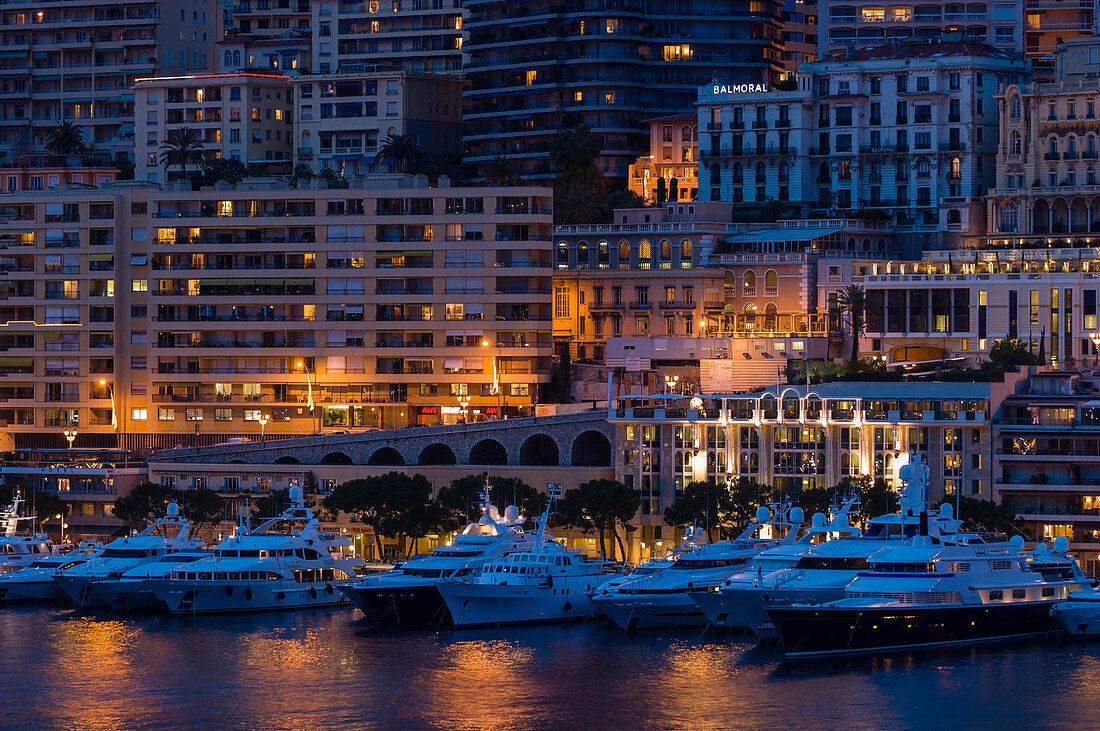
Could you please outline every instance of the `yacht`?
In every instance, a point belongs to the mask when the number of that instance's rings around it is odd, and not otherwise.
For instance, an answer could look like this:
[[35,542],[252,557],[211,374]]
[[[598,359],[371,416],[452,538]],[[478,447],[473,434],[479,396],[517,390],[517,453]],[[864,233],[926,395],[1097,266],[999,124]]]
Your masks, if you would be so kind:
[[10,505],[0,513],[0,575],[21,569],[53,552],[54,546],[48,537],[41,533],[20,533],[18,528],[20,521],[33,523],[36,519],[35,515],[22,516],[18,513],[23,502],[20,492],[16,491]]
[[117,539],[104,547],[87,561],[60,569],[53,578],[65,593],[81,608],[106,606],[106,602],[96,591],[95,582],[119,577],[128,570],[143,564],[152,563],[164,556],[176,553],[194,551],[203,547],[203,542],[190,534],[191,525],[180,513],[178,505],[173,502],[166,507],[166,515],[135,535]]
[[78,547],[66,553],[55,553],[39,557],[28,565],[18,570],[0,574],[0,604],[59,601],[66,596],[60,586],[53,578],[57,572],[86,562],[103,548],[102,544],[87,544],[82,542]]
[[760,552],[780,545],[794,543],[803,517],[802,509],[775,506],[775,513],[763,506],[757,512],[756,521],[734,540],[717,542],[680,555],[664,570],[629,581],[593,596],[595,604],[623,629],[666,627],[706,626],[708,620],[689,593],[718,586],[728,577]]
[[1023,539],[1015,535],[1008,544],[985,544],[980,538],[963,536],[955,544],[933,544],[923,532],[908,544],[883,548],[868,560],[869,571],[857,575],[845,589],[845,598],[821,604],[765,604],[787,656],[795,658],[864,653],[881,653],[1048,636],[1062,630],[1051,610],[1069,595],[1092,583],[1068,553],[1068,542],[1063,536],[1055,540],[1053,549],[1042,544],[1029,554],[1022,554]]
[[706,545],[706,533],[694,526],[685,529],[684,537],[679,545],[669,549],[664,556],[648,560],[635,567],[628,573],[620,574],[598,586],[592,595],[596,596],[612,592],[624,583],[660,572],[669,567],[679,556],[699,549]]
[[337,550],[353,545],[345,536],[320,533],[318,520],[306,505],[302,488],[295,486],[290,489],[290,505],[285,512],[264,522],[254,530],[242,532],[216,545],[213,556],[175,566],[166,579],[151,579],[144,584],[171,613],[205,613],[297,609],[337,605],[347,600],[336,588],[338,582],[352,578],[364,562],[356,557],[344,556]]
[[546,526],[553,502],[560,494],[560,485],[551,485],[547,506],[540,519],[533,549],[491,559],[482,564],[477,572],[436,584],[456,628],[493,627],[508,625],[558,622],[588,618],[597,611],[589,595],[603,582],[616,563],[604,560],[590,560],[579,551],[567,549],[547,535]]
[[1090,587],[1069,594],[1066,600],[1055,604],[1051,611],[1053,616],[1058,619],[1065,631],[1072,637],[1077,638],[1088,639],[1100,637],[1100,589]]
[[369,616],[406,627],[432,627],[450,623],[450,616],[436,586],[442,581],[459,579],[475,572],[489,560],[517,552],[529,552],[536,546],[534,535],[523,530],[525,519],[514,506],[507,506],[503,517],[490,501],[487,482],[479,496],[481,503],[481,516],[477,521],[469,524],[448,544],[435,548],[430,554],[414,557],[395,566],[392,570],[361,577],[337,587],[362,611]]
[[[793,543],[780,545],[763,551],[751,558],[740,571],[729,578],[722,584],[702,590],[689,592],[690,597],[700,609],[711,626],[720,631],[745,630],[762,620],[755,620],[735,604],[729,589],[740,585],[746,580],[753,583],[788,570],[797,565],[807,556],[824,549],[826,543],[835,543],[839,540],[859,537],[860,531],[849,524],[849,517],[858,507],[858,497],[850,497],[834,505],[830,511],[831,519],[822,513],[817,513],[812,517],[810,526],[802,537]],[[761,604],[760,615],[767,620]]]
[[[901,481],[899,512],[880,516],[867,521],[864,531],[811,545],[803,553],[791,557],[793,562],[786,566],[755,566],[732,577],[719,589],[727,610],[761,641],[775,641],[777,637],[764,603],[827,602],[843,598],[848,584],[861,572],[867,570],[869,558],[885,547],[903,545],[916,537],[920,530],[926,503],[927,482],[923,477],[926,472],[920,457],[912,455],[913,470],[904,472],[912,479]],[[938,513],[924,516],[928,540],[933,544],[951,544],[974,537],[959,533],[960,522],[955,519],[950,504],[945,504]]]
[[168,578],[173,569],[212,556],[211,550],[177,552],[165,555],[152,562],[142,564],[126,571],[118,577],[93,582],[94,590],[114,611],[165,611],[167,607],[152,590],[152,581]]

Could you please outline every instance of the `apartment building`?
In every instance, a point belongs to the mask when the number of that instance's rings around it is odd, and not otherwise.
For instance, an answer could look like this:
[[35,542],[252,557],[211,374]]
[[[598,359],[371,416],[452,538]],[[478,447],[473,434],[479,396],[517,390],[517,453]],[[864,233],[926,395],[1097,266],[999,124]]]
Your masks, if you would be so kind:
[[186,0],[108,0],[100,1],[74,0],[62,3],[36,2],[6,4],[0,10],[0,42],[5,50],[0,59],[0,159],[41,151],[47,131],[62,119],[76,122],[86,132],[89,143],[108,156],[131,157],[134,140],[134,100],[131,88],[135,79],[166,73],[193,73],[210,69],[219,13],[217,6]]
[[701,88],[699,103],[701,188],[713,200],[732,200],[756,211],[770,205],[838,217],[856,210],[876,210],[893,218],[898,234],[921,234],[907,237],[918,248],[956,247],[963,234],[980,234],[985,232],[984,195],[994,185],[997,144],[997,94],[1002,86],[1028,79],[1027,65],[1019,56],[985,45],[965,43],[891,45],[854,51],[841,58],[803,65],[796,92],[757,91],[734,85],[709,84]]
[[1093,36],[1078,38],[1067,38],[1057,47],[1054,53],[1055,73],[1055,80],[1072,82],[1100,77],[1100,38]]
[[464,25],[469,13],[459,0],[339,0],[335,2],[312,2],[312,22],[313,68],[320,73],[359,73],[372,70],[403,70],[422,73],[440,73],[460,75],[463,69],[465,29]]
[[439,154],[459,156],[461,152],[461,80],[453,76],[394,72],[352,73],[297,77],[294,82],[295,104],[296,163],[309,165],[316,173],[328,167],[345,175],[360,175],[392,171],[395,166],[392,160],[380,165],[375,162],[379,148],[389,135],[414,135],[419,151],[427,158]]
[[785,79],[794,79],[802,63],[816,61],[818,57],[818,11],[817,0],[786,0],[782,9],[782,57]]
[[62,185],[87,185],[92,186],[108,184],[115,181],[119,173],[118,169],[111,167],[98,167],[79,165],[71,167],[63,164],[57,156],[41,154],[21,156],[17,158],[8,167],[0,167],[0,191],[9,193],[30,190],[41,190]]
[[162,156],[161,146],[175,130],[186,128],[196,131],[202,140],[204,157],[208,160],[222,158],[240,161],[258,173],[268,166],[290,166],[293,141],[293,104],[291,79],[285,76],[256,73],[234,73],[175,77],[155,77],[136,80],[133,91],[136,103],[135,136],[135,179],[153,182],[165,182],[183,178],[183,171],[176,167],[166,169]]
[[663,511],[686,484],[692,481],[750,478],[774,487],[778,493],[795,500],[806,489],[831,488],[844,478],[865,475],[895,484],[896,459],[910,451],[923,455],[929,467],[929,499],[934,502],[956,493],[988,499],[992,493],[991,418],[1006,395],[1014,391],[1016,376],[1011,374],[1004,382],[965,383],[925,382],[833,382],[811,386],[781,386],[743,395],[711,394],[679,398],[638,399],[609,412],[622,458],[616,461],[617,478],[641,492],[642,540],[661,524]]
[[1000,414],[993,421],[994,471],[993,498],[1013,509],[1024,521],[1026,527],[1035,540],[1050,540],[1061,535],[1069,539],[1071,551],[1090,575],[1097,576],[1100,566],[1100,407],[1097,393],[1100,385],[1090,372],[1053,371],[1032,374],[1025,389],[1005,400]]
[[517,164],[524,179],[549,178],[550,143],[561,130],[585,123],[602,143],[597,165],[608,176],[626,180],[629,165],[649,148],[644,123],[656,115],[677,114],[693,108],[697,88],[717,77],[727,81],[775,84],[781,72],[780,2],[679,2],[655,7],[641,0],[625,0],[596,9],[582,3],[551,0],[470,0],[469,35],[464,138],[468,162],[483,166],[502,154]]
[[1100,230],[1100,188],[1097,183],[1100,92],[1100,79],[1075,76],[1076,80],[1008,86],[998,98],[1000,113],[1000,141],[997,160],[997,187],[990,192],[987,204],[992,236],[1032,237],[1039,241],[1047,234],[1086,234]]
[[289,75],[308,74],[312,68],[312,39],[305,31],[287,31],[275,36],[242,33],[233,31],[217,44],[217,70],[222,73],[245,71],[264,71]]
[[[846,0],[821,0],[818,9],[823,30],[818,36],[818,51],[821,58],[852,47],[865,47],[896,43],[914,37],[925,42],[937,42],[960,37],[973,42],[988,43],[1002,50],[1022,53],[1025,49],[1024,0],[994,0],[990,2],[962,2],[958,0],[932,0],[918,4],[892,4]],[[1035,6],[1045,6],[1044,2],[1037,2]],[[1029,10],[1034,0],[1027,2]],[[1045,52],[1054,50],[1052,45]]]
[[59,189],[5,196],[7,215],[0,224],[0,347],[3,351],[0,416],[18,447],[64,447],[63,431],[78,430],[88,446],[156,447],[347,429],[378,428],[530,414],[538,385],[549,378],[551,346],[551,192],[541,188],[428,188],[424,180],[378,176],[343,190],[289,189],[281,181],[253,181],[230,190],[169,190],[133,183],[89,189]]
[[681,114],[657,118],[649,121],[649,154],[638,158],[629,168],[629,188],[649,204],[661,205],[666,201],[694,201],[697,196],[698,130],[696,114]]
[[309,0],[238,0],[232,10],[232,32],[259,37],[271,38],[292,34],[308,36],[311,30],[312,13]]

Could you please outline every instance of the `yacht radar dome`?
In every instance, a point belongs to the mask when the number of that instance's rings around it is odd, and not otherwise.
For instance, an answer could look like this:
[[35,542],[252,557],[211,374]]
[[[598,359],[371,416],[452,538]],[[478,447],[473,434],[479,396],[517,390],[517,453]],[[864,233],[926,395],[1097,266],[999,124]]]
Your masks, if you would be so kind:
[[304,499],[304,494],[302,488],[296,485],[289,489],[289,498],[292,503],[301,504]]
[[802,523],[805,518],[803,508],[795,506],[789,512],[789,518],[792,523]]
[[1053,546],[1054,552],[1061,553],[1066,553],[1069,549],[1069,542],[1067,537],[1063,535],[1064,536],[1058,536],[1054,539]]
[[771,514],[768,508],[764,506],[760,506],[756,512],[756,519],[758,523],[766,523],[771,519]]
[[506,522],[513,523],[517,522],[519,519],[519,510],[517,506],[511,505],[506,507],[504,515]]
[[179,507],[177,503],[173,501],[168,504],[166,510],[166,517],[171,518],[175,518],[179,516]]
[[953,508],[951,504],[946,502],[941,505],[940,510],[940,517],[948,520],[953,519]]
[[822,513],[818,512],[813,515],[811,520],[811,524],[813,528],[818,529],[822,529],[827,525],[827,520],[826,516]]
[[1015,535],[1010,538],[1009,543],[1010,548],[1015,552],[1018,553],[1022,551],[1024,547],[1024,538],[1019,535]]

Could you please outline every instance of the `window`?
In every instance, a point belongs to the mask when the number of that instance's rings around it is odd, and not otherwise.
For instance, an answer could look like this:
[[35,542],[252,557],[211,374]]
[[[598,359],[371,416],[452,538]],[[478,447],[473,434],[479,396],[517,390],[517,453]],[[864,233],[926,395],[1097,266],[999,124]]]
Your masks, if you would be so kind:
[[162,407],[158,408],[158,421],[175,421],[175,413],[174,409]]
[[146,408],[131,408],[131,419],[137,421],[143,421],[147,420],[148,416],[148,412]]

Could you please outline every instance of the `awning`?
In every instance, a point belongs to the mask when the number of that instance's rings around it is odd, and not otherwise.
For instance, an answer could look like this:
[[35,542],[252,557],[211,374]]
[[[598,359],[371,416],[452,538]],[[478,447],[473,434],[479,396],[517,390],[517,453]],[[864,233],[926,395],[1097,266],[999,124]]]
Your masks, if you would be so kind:
[[444,365],[444,369],[462,369],[463,359],[460,357],[449,356],[445,358]]
[[145,266],[147,263],[148,256],[144,254],[131,254],[130,265],[133,266]]

